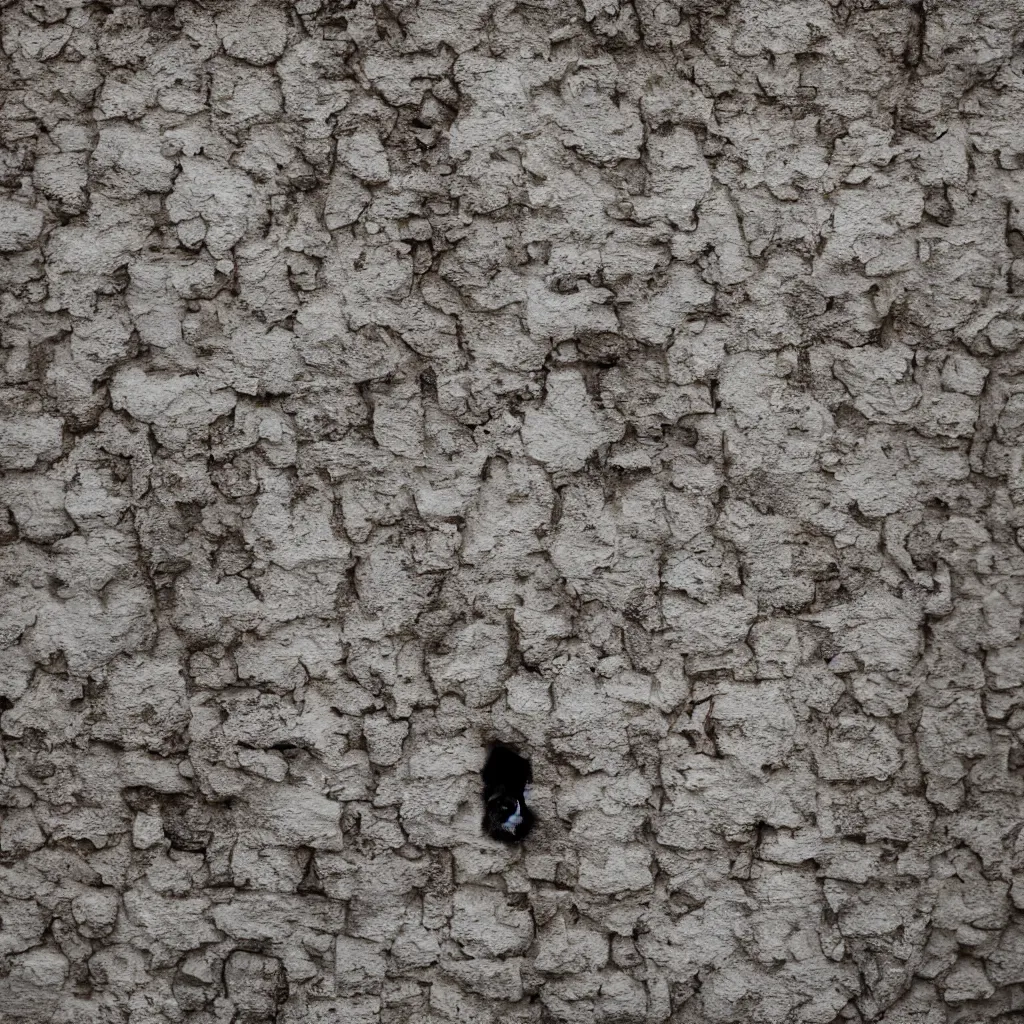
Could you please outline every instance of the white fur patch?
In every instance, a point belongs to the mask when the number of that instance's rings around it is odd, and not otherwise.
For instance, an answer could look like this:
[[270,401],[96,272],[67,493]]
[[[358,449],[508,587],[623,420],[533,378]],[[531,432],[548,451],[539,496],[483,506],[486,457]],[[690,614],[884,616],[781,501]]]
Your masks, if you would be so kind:
[[516,803],[516,809],[514,813],[502,823],[502,829],[510,833],[514,833],[523,820],[520,810],[520,805],[518,801]]

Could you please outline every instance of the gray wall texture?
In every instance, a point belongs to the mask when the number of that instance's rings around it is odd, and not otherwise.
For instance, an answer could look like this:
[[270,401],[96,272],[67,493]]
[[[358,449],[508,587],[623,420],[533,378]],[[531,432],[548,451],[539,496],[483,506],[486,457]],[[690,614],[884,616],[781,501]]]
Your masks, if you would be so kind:
[[[1024,10],[1022,0],[581,0],[137,0],[0,0],[0,469],[0,1021],[4,1024],[540,1024],[847,1024],[1020,1023],[1024,1016]],[[513,742],[533,759],[538,829],[520,849],[481,836],[478,771],[491,738]]]

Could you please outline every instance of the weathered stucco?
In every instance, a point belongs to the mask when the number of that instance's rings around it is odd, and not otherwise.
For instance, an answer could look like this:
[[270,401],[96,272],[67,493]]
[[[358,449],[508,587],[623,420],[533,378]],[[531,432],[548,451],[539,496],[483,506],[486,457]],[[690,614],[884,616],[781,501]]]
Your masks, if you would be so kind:
[[[1024,1020],[1024,3],[1019,0],[506,0],[110,0],[0,0],[0,710],[0,1023],[10,1024],[347,1024],[548,1022],[626,1024],[975,1024]],[[532,758],[537,826],[521,849],[482,837],[479,768],[491,739],[511,741]]]

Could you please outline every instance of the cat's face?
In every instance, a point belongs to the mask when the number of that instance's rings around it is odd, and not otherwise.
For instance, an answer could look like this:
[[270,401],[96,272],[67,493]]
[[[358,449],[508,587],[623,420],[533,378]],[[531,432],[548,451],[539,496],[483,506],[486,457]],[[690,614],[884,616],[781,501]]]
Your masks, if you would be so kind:
[[508,833],[513,836],[523,821],[520,801],[503,793],[488,800],[487,809],[488,818],[492,827]]

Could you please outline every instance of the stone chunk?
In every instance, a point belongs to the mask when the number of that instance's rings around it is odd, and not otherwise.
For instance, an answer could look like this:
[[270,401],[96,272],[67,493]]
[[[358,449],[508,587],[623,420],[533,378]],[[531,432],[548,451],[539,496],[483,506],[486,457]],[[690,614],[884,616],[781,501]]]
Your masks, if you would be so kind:
[[257,66],[264,66],[272,63],[284,53],[287,40],[287,19],[283,10],[275,6],[250,3],[238,3],[230,6],[217,20],[217,28],[226,52],[231,56]]
[[523,997],[523,987],[520,972],[521,959],[511,958],[503,960],[493,960],[479,958],[445,963],[445,971],[466,989],[491,999],[501,999],[516,1002]]
[[[523,441],[529,455],[543,464],[550,471],[579,471],[597,447],[619,440],[624,434],[624,425],[611,414],[596,408],[591,401],[579,371],[574,369],[557,369],[550,372],[547,378],[547,396],[542,407],[528,410],[522,430]],[[568,320],[573,321],[575,313],[567,313]]]
[[732,595],[706,605],[675,591],[669,591],[664,596],[663,603],[665,619],[679,635],[680,649],[689,654],[707,654],[720,653],[746,639],[750,627],[757,617],[757,605],[739,595]]
[[26,206],[11,199],[0,198],[0,252],[15,252],[26,249],[35,243],[42,231],[44,220],[43,214],[39,210]]
[[254,816],[278,842],[288,845],[311,845],[337,837],[340,832],[340,808],[337,802],[308,788],[267,782],[255,791],[251,804]]
[[0,852],[18,856],[37,850],[45,844],[45,837],[40,829],[33,811],[29,808],[21,808],[9,809],[5,808],[0,819]]
[[386,974],[386,960],[379,944],[371,941],[340,934],[336,939],[335,948],[336,977],[339,994],[346,995],[361,993],[376,993],[380,991]]
[[80,932],[86,937],[95,938],[105,936],[112,931],[118,915],[119,901],[116,891],[112,889],[100,889],[87,891],[76,897],[72,902],[72,914]]
[[369,750],[369,756],[372,763],[386,766],[395,764],[401,758],[403,742],[409,730],[408,721],[393,722],[389,716],[381,714],[363,718],[363,731]]
[[239,1012],[238,1020],[254,1024],[268,1019],[275,1013],[277,1006],[287,998],[288,986],[283,964],[277,958],[243,951],[235,951],[227,959],[224,969],[224,978],[228,995],[234,1002]]
[[970,959],[961,959],[945,978],[943,997],[948,1004],[987,999],[994,994],[995,989],[980,964]]
[[3,1009],[5,1024],[35,1024],[42,1021],[54,1019],[53,1014],[61,998],[61,991],[70,973],[68,958],[54,950],[41,947],[7,960],[9,973],[0,982],[0,1005]]
[[650,870],[651,856],[646,847],[634,846],[612,846],[600,851],[587,851],[581,857],[579,883],[582,888],[601,895],[610,895],[646,889],[654,881]]
[[365,129],[360,129],[347,139],[339,140],[339,156],[342,161],[357,178],[368,184],[383,184],[389,180],[390,172],[386,152],[375,132]]
[[493,890],[467,886],[456,891],[454,899],[454,911],[451,924],[452,937],[468,955],[479,957],[501,957],[525,952],[533,936],[533,923],[529,911],[516,909],[509,905],[504,894]]
[[135,816],[132,831],[132,842],[135,849],[145,850],[150,849],[164,842],[164,831],[161,816],[145,813],[140,813]]
[[40,461],[51,462],[61,454],[63,423],[61,419],[48,414],[0,419],[0,470],[30,470]]

